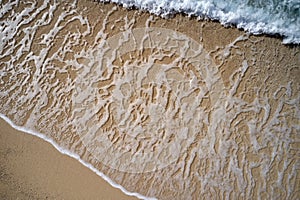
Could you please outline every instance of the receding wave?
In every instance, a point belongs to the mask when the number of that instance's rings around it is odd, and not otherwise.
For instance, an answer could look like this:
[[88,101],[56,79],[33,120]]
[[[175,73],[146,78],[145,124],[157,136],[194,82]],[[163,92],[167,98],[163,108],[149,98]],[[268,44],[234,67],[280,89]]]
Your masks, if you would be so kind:
[[167,16],[173,15],[175,13],[184,13],[190,16],[194,16],[202,18],[207,18],[220,21],[223,25],[233,25],[255,34],[262,34],[262,33],[274,35],[279,35],[283,36],[283,43],[287,44],[289,43],[300,44],[300,2],[297,0],[281,1],[283,0],[246,0],[248,1],[240,0],[233,0],[229,1],[223,0],[191,0],[187,1],[181,0],[174,0],[170,1],[166,0],[146,0],[142,1],[138,0],[99,0],[99,2],[113,2],[121,4],[126,7],[135,7],[149,11],[158,15]]
[[240,31],[222,29],[222,39],[216,40],[220,27],[203,21],[190,25],[191,21],[183,17],[170,21],[135,10],[128,11],[111,4],[102,4],[91,1],[67,1],[61,2],[49,1],[19,1],[1,2],[0,13],[0,111],[5,119],[16,128],[36,135],[48,141],[62,152],[74,157],[126,193],[140,198],[155,197],[161,199],[195,199],[199,197],[214,199],[219,198],[293,198],[297,195],[299,163],[298,153],[299,125],[300,116],[299,111],[299,48],[282,47],[278,41],[250,36]]

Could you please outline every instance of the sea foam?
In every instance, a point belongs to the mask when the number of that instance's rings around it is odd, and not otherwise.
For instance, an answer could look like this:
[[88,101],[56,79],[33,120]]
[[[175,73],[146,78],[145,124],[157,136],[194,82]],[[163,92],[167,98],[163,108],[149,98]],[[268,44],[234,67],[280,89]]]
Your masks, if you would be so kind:
[[300,43],[300,2],[296,0],[286,0],[282,1],[278,0],[272,0],[262,1],[258,0],[252,1],[233,0],[229,1],[221,0],[109,0],[111,1],[104,0],[100,0],[100,2],[112,2],[120,4],[127,8],[134,7],[148,11],[151,13],[165,17],[175,13],[182,13],[200,18],[207,18],[220,21],[225,26],[231,25],[235,25],[235,26],[253,34],[266,34],[283,36],[283,43],[287,44],[291,43],[298,44]]
[[82,160],[78,154],[73,153],[67,149],[61,147],[52,139],[46,136],[45,135],[15,124],[7,117],[4,115],[0,113],[0,118],[1,118],[5,121],[13,128],[17,130],[31,135],[36,136],[49,143],[57,150],[61,153],[77,160],[83,165],[88,168],[102,178],[112,186],[115,188],[119,189],[125,194],[130,196],[134,196],[140,199],[151,200],[156,200],[156,198],[151,197],[147,197],[138,193],[134,192],[130,192],[120,185],[116,183],[111,179],[107,176],[95,168],[95,167],[88,163]]
[[[209,25],[202,27],[200,22],[186,24],[183,30],[178,30],[176,25],[168,27],[155,26],[166,23],[164,19],[150,15],[143,15],[138,10],[121,12],[117,6],[96,4],[91,1],[48,1],[40,4],[11,1],[0,8],[0,16],[6,15],[0,23],[0,114],[15,128],[40,137],[49,142],[61,152],[76,159],[125,193],[145,199],[149,196],[161,199],[196,199],[200,196],[206,199],[250,198],[257,194],[257,198],[278,199],[292,199],[297,193],[297,171],[299,167],[295,142],[299,129],[299,86],[296,75],[299,64],[299,48],[281,48],[276,40],[274,46],[268,45],[269,39],[249,38],[247,34],[233,35],[222,41],[211,37]],[[157,14],[165,15],[177,12],[173,9],[177,4],[165,4],[165,9],[153,6],[160,2],[155,2],[150,5]],[[197,27],[202,38],[191,38],[188,26]],[[197,8],[182,1],[182,5],[190,6],[190,16]],[[207,46],[207,42],[216,43],[216,51]],[[211,12],[213,3],[206,3],[207,13]],[[224,3],[222,10],[228,9]],[[20,11],[20,5],[25,7]]]

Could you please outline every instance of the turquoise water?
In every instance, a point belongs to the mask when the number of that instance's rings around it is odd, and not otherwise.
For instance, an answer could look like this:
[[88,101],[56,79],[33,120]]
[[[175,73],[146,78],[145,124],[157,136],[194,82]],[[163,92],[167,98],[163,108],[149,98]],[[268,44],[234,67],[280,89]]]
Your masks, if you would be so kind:
[[149,11],[158,15],[167,16],[174,13],[181,12],[193,16],[197,16],[201,18],[207,18],[220,21],[223,25],[234,25],[254,34],[261,34],[263,33],[273,35],[279,35],[283,37],[283,43],[289,43],[300,44],[300,1],[296,0],[250,0],[246,1],[242,0],[231,0],[227,1],[223,0],[158,0],[160,1],[152,0],[112,0],[112,2],[121,4],[125,7],[132,7],[132,6]]

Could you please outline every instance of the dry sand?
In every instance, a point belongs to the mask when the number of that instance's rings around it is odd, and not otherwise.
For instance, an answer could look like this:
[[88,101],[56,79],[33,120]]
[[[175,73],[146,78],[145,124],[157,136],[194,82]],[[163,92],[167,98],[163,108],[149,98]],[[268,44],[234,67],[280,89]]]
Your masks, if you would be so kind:
[[128,200],[137,198],[131,197],[126,195],[118,189],[114,188],[89,169],[85,167],[76,160],[60,153],[50,144],[37,137],[15,130],[1,118],[0,123],[0,199],[64,199],[68,200],[95,199],[107,200],[120,199]]

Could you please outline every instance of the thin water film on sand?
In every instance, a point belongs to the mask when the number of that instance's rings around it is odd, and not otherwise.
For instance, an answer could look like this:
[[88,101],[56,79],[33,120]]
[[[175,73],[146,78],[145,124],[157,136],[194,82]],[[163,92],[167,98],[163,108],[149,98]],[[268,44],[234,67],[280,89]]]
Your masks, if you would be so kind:
[[196,199],[200,196],[204,198],[245,199],[252,198],[297,198],[299,185],[299,110],[299,48],[287,48],[274,38],[253,37],[234,29],[226,29],[217,24],[193,20],[180,16],[167,20],[134,10],[129,11],[112,4],[100,4],[90,1],[11,1],[0,3],[0,111],[17,125],[42,134],[52,139],[63,149],[67,149],[130,191],[161,199]]

